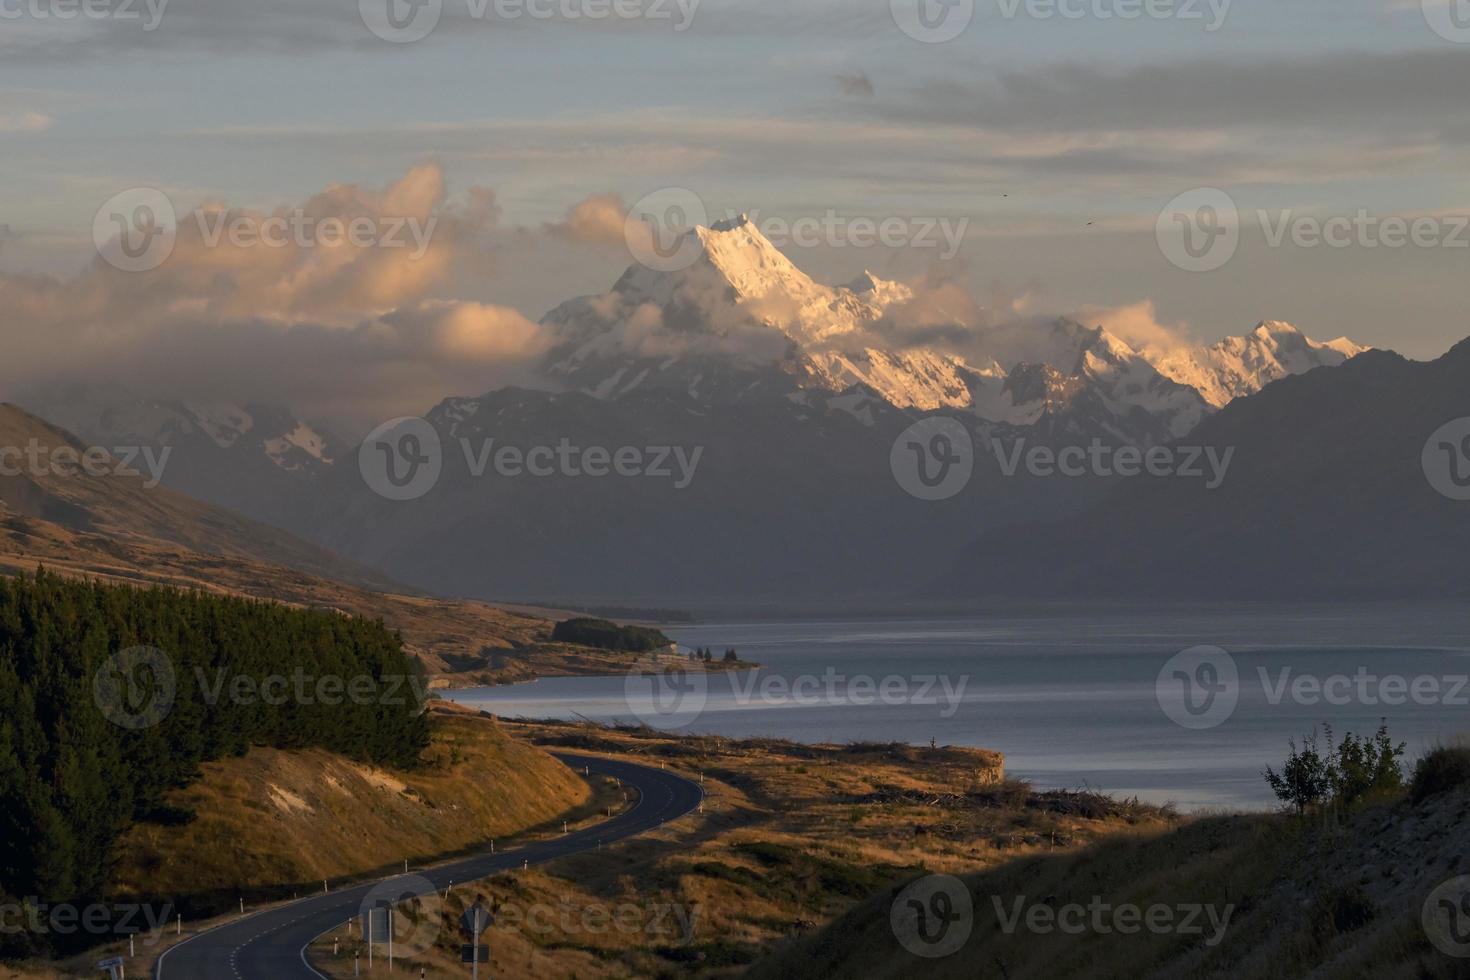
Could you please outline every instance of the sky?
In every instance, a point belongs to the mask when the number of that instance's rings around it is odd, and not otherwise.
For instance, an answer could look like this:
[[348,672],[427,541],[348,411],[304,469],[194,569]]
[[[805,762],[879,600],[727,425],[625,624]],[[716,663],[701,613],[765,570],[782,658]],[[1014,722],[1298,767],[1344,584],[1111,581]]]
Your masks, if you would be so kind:
[[[1104,315],[1127,310],[1143,330],[1206,343],[1271,319],[1428,359],[1465,336],[1470,262],[1470,2],[1448,0],[615,0],[624,16],[594,17],[610,0],[173,0],[0,0],[0,341],[9,351],[0,384],[125,373],[157,383],[186,374],[212,390],[253,364],[288,399],[320,382],[321,359],[348,358],[376,385],[402,384],[410,401],[491,388],[538,349],[534,322],[565,298],[606,290],[632,259],[615,228],[633,202],[682,187],[711,219],[744,210],[763,223],[830,218],[838,230],[782,248],[821,282],[847,282],[866,267],[892,279],[944,276],[994,312]],[[311,249],[208,250],[186,241],[160,270],[123,275],[99,258],[93,221],[116,194],[154,188],[181,214],[215,207],[263,216],[294,208],[443,219],[427,258],[323,257]],[[908,238],[888,247],[857,242],[858,220],[900,222]],[[920,233],[939,224],[965,232],[957,250]],[[385,16],[391,1],[407,31],[397,33]]]

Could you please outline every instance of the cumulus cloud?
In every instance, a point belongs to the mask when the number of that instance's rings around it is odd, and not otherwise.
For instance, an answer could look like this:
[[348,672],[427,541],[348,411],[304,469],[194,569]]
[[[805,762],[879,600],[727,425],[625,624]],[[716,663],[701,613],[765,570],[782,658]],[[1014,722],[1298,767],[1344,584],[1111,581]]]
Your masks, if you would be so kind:
[[625,223],[629,208],[620,195],[612,193],[590,195],[569,208],[563,220],[558,222],[548,223],[544,226],[546,231],[556,237],[577,243],[619,247],[625,245]]
[[[296,206],[260,212],[210,202],[180,216],[175,248],[159,268],[139,273],[122,272],[99,258],[73,279],[0,274],[0,308],[7,309],[0,389],[22,391],[69,383],[122,382],[151,397],[282,401],[303,414],[351,422],[390,410],[420,412],[449,394],[478,393],[532,376],[546,347],[542,330],[514,308],[448,296],[457,278],[489,269],[480,239],[497,221],[494,195],[481,188],[451,200],[441,168],[425,164],[382,189],[336,184]],[[404,246],[385,246],[377,235],[403,234]],[[355,221],[363,236],[357,243],[344,237]],[[416,239],[407,229],[411,224],[428,233]]]

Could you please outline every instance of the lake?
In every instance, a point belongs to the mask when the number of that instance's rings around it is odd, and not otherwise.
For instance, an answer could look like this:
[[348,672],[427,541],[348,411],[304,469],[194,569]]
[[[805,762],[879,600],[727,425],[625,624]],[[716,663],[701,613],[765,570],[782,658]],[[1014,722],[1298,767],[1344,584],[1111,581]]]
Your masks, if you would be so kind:
[[1470,733],[1470,608],[1446,604],[1380,604],[1357,607],[1331,606],[1040,610],[955,619],[712,623],[664,630],[684,647],[708,646],[718,658],[728,646],[764,667],[758,671],[663,680],[644,676],[549,678],[523,685],[450,691],[448,697],[504,716],[649,723],[660,728],[735,737],[770,736],[808,742],[896,741],[977,746],[1005,753],[1008,772],[1045,788],[1083,788],[1179,805],[1183,809],[1258,809],[1275,804],[1260,771],[1285,759],[1288,740],[1326,722],[1338,732],[1372,733],[1385,717],[1395,740],[1406,742],[1409,761],[1432,745]]

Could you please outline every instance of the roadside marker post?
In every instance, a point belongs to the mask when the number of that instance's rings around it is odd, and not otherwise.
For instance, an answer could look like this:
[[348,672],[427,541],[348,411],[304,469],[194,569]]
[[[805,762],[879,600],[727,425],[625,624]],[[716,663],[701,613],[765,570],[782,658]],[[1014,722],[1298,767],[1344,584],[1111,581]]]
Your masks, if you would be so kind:
[[462,947],[462,961],[472,963],[472,977],[478,980],[478,965],[482,955],[488,962],[489,958],[488,946],[480,945],[480,937],[493,920],[492,916],[479,901],[465,911],[461,918],[461,926],[470,943]]

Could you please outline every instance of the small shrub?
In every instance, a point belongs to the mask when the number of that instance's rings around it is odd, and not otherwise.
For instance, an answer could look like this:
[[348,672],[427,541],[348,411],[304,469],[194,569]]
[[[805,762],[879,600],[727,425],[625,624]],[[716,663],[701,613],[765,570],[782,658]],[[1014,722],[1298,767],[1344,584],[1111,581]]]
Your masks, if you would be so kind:
[[1416,805],[1429,797],[1463,785],[1470,784],[1470,746],[1451,746],[1437,748],[1418,760],[1413,774],[1410,791],[1411,801]]

